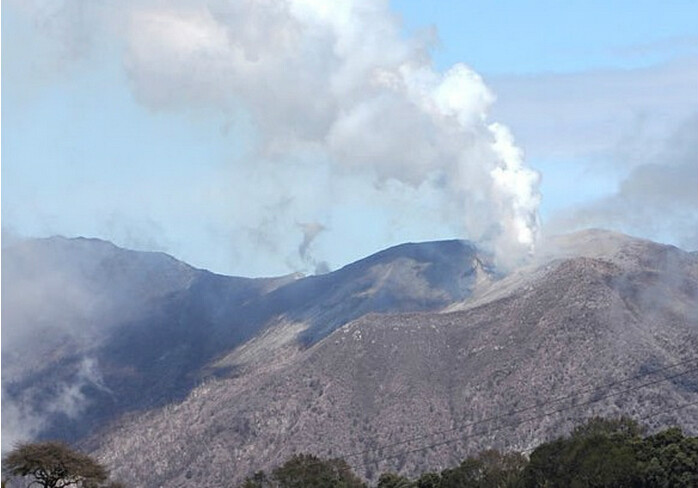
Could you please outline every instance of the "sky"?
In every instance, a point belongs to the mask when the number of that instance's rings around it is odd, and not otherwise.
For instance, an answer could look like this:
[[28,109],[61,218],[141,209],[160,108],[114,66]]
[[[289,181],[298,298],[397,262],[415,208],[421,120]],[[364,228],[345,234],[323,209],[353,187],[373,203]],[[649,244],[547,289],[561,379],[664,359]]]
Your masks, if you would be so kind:
[[443,1],[195,0],[160,1],[8,0],[2,3],[2,222],[4,244],[16,238],[54,235],[99,237],[131,249],[164,251],[193,265],[226,274],[253,276],[324,272],[401,242],[454,238],[470,239],[493,251],[504,267],[524,263],[544,236],[589,227],[606,228],[695,250],[698,239],[698,3],[691,1]]

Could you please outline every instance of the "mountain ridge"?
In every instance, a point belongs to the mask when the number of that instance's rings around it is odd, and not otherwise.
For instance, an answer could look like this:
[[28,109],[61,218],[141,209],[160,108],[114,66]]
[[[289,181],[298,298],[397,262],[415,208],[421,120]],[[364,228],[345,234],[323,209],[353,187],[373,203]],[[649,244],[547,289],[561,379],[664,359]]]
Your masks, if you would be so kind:
[[[616,382],[693,358],[698,340],[696,325],[685,312],[695,306],[695,289],[688,289],[665,311],[646,303],[618,278],[633,281],[643,276],[624,276],[625,269],[611,261],[585,257],[565,260],[543,272],[536,286],[465,310],[446,313],[369,314],[342,327],[309,348],[287,353],[280,368],[270,367],[203,385],[187,400],[164,412],[114,426],[109,440],[96,451],[110,464],[124,462],[148,483],[162,478],[179,485],[194,479],[199,486],[214,486],[218,481],[272,466],[298,451],[328,457],[364,452],[364,456],[346,458],[360,475],[370,479],[375,472],[397,470],[407,475],[456,463],[467,454],[485,447],[525,449],[564,431],[584,416],[625,414],[641,416],[698,400],[698,382],[691,376],[658,381],[671,374],[646,376],[658,382],[631,395],[618,395],[557,416],[540,416],[535,425],[485,432],[464,431],[468,435],[479,434],[458,449],[448,446],[401,456],[400,450],[379,451],[379,446],[414,437],[436,442],[442,439],[431,434],[492,417],[505,416],[510,410],[583,391],[583,396],[567,398],[584,404],[605,393],[591,387]],[[698,429],[696,406],[652,419],[679,425],[691,433]],[[177,467],[173,450],[181,453],[185,445],[189,476]],[[163,443],[139,433],[149,430],[169,433]],[[367,469],[374,457],[387,457],[398,456]],[[203,421],[182,424],[195,410]],[[139,465],[133,453],[152,453]],[[143,467],[155,465],[158,472],[150,477]],[[546,412],[537,408],[529,413],[535,417]],[[625,386],[639,387],[638,380]]]
[[[615,234],[593,231],[567,237],[538,262],[504,276],[492,266],[491,257],[462,241],[405,244],[379,252],[326,275],[273,282],[195,273],[186,285],[149,301],[147,313],[134,321],[117,324],[105,344],[85,349],[89,354],[51,364],[23,383],[8,382],[3,371],[3,394],[41,406],[34,395],[49,383],[64,384],[83,396],[84,408],[58,415],[38,433],[78,440],[133,486],[183,485],[214,486],[279,462],[294,452],[309,451],[324,457],[366,451],[367,456],[348,460],[367,479],[373,474],[365,469],[376,447],[410,437],[428,436],[466,422],[502,415],[524,405],[661,368],[693,356],[698,348],[698,256],[679,249]],[[472,442],[401,457],[375,466],[372,472],[389,469],[409,473],[451,464],[471,450],[490,446],[523,448],[565,431],[573,422],[568,418],[544,417],[534,426],[478,434]],[[658,383],[633,395],[594,404],[583,413],[645,415],[657,409],[698,399],[698,383],[690,376]],[[695,433],[698,409],[689,409],[656,419],[678,424]],[[88,426],[81,431],[72,430],[74,422]],[[60,397],[62,390],[54,388],[47,395]]]
[[[463,258],[473,257],[474,247],[453,241],[427,244],[421,252],[415,244],[394,247],[330,273],[311,277],[249,278],[231,277],[193,268],[166,254],[129,251],[97,239],[55,237],[28,241],[3,249],[3,336],[12,347],[3,348],[3,399],[29,406],[29,414],[18,412],[16,416],[36,418],[31,434],[76,439],[87,434],[99,424],[125,412],[150,408],[180,399],[205,378],[225,373],[231,366],[217,366],[215,360],[281,320],[296,325],[290,340],[310,345],[347,322],[369,311],[393,311],[437,308],[469,291],[458,287],[461,266],[455,263],[434,287],[422,273],[430,267],[423,255],[431,254],[442,268],[450,253]],[[54,394],[69,406],[57,409],[47,401]],[[440,256],[436,249],[441,246],[447,248]],[[451,289],[439,290],[442,283]]]

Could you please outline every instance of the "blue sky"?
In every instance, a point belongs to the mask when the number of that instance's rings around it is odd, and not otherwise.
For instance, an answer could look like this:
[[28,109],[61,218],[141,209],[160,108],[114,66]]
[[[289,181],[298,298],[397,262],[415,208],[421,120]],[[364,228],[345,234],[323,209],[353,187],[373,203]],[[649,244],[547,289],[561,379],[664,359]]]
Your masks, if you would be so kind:
[[607,2],[598,0],[542,1],[525,2],[509,0],[493,2],[474,2],[451,0],[424,2],[412,0],[394,0],[390,3],[402,16],[407,30],[413,32],[423,31],[426,25],[434,25],[441,40],[433,56],[437,65],[444,68],[467,57],[467,63],[486,76],[499,75],[577,72],[593,69],[627,69],[651,66],[679,56],[695,56],[697,31],[694,20],[697,12],[695,1],[619,1]]
[[[118,9],[106,2],[8,1],[2,4],[2,221],[4,236],[84,235],[104,238],[129,248],[165,251],[194,265],[225,273],[254,276],[337,267],[387,246],[407,241],[457,237],[486,240],[502,255],[527,244],[515,229],[530,223],[534,209],[540,215],[539,236],[591,226],[605,227],[694,249],[698,238],[698,81],[698,5],[694,2],[522,2],[392,1],[327,8],[301,0],[291,9],[260,9],[252,2],[186,1],[168,6],[149,0],[126,1]],[[492,154],[493,121],[508,127],[525,158]],[[493,168],[504,167],[506,185],[490,182]],[[471,69],[450,70],[460,62]],[[539,185],[530,168],[542,174]]]

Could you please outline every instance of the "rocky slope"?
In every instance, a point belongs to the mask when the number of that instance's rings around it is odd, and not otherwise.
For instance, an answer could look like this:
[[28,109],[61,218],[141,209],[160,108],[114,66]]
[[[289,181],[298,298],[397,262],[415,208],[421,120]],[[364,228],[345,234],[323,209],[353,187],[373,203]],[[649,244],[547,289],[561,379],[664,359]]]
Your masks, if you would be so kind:
[[[593,230],[562,238],[546,249],[539,263],[497,281],[475,260],[461,277],[472,276],[466,297],[451,296],[451,304],[439,313],[368,314],[340,327],[297,321],[302,315],[277,315],[274,322],[250,340],[215,359],[211,366],[223,372],[193,389],[184,400],[119,419],[82,445],[92,448],[118,475],[134,486],[227,486],[254,470],[275,465],[296,451],[345,457],[361,475],[370,478],[377,472],[389,469],[411,473],[448,466],[472,451],[484,447],[524,449],[568,429],[576,420],[595,414],[627,414],[653,425],[678,424],[694,435],[698,430],[698,406],[681,407],[698,400],[698,258],[676,248]],[[300,330],[320,330],[310,342],[295,340]],[[322,300],[306,318],[321,316]]]
[[225,359],[229,352],[261,335],[275,337],[274,348],[268,340],[261,351],[255,349],[256,340],[244,349],[250,358],[260,353],[265,361],[273,349],[288,343],[312,344],[344,324],[367,313],[437,309],[467,296],[479,285],[494,277],[485,257],[468,243],[453,241],[397,246],[326,275],[303,278],[296,276],[265,279],[253,279],[223,276],[195,269],[164,254],[129,251],[96,239],[57,238],[29,240],[3,250],[2,329],[3,439],[55,437],[74,440],[94,432],[95,428],[127,412],[137,412],[182,400],[197,385],[211,377],[233,375],[240,365]]

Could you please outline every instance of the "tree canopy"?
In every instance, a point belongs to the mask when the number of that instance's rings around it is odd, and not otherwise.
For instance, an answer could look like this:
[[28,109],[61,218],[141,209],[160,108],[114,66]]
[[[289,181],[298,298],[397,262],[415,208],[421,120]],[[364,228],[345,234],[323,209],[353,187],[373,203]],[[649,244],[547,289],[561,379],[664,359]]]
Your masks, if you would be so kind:
[[274,469],[270,477],[261,471],[246,479],[242,486],[244,488],[365,488],[366,486],[352,471],[346,461],[339,459],[323,460],[313,455],[305,454],[300,454],[292,457],[281,466]]
[[99,463],[87,455],[73,450],[63,443],[52,441],[25,443],[20,444],[2,458],[2,464],[3,476],[10,478],[19,477],[31,480],[30,485],[48,488],[60,488],[72,486],[84,488],[109,487],[116,487],[122,485],[113,482],[106,484],[108,480],[107,470]]
[[521,477],[521,487],[536,487],[551,483],[556,486],[583,487],[698,487],[698,438],[684,436],[679,429],[672,428],[647,437],[641,435],[643,430],[635,421],[625,418],[607,420],[594,418],[574,430],[570,436],[542,444],[531,453],[530,459]]
[[[698,487],[698,437],[687,437],[677,428],[672,428],[644,437],[644,429],[634,420],[622,417],[617,419],[592,418],[576,428],[568,435],[539,445],[528,457],[516,452],[504,453],[491,449],[467,458],[458,465],[438,472],[428,472],[415,479],[391,472],[382,473],[377,480],[377,488],[524,488],[533,487],[611,488]],[[346,462],[338,459],[324,461],[309,455],[296,455],[268,476],[261,471],[246,480],[242,488],[284,488],[309,487],[324,488],[365,486],[351,471]]]

